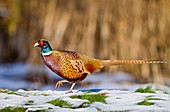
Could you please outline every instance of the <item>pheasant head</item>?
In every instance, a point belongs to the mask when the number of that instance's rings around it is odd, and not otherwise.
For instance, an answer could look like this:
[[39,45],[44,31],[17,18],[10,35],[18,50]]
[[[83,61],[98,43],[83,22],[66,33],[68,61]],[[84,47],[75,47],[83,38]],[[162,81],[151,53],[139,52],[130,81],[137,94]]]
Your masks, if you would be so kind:
[[52,49],[48,41],[43,39],[39,40],[38,40],[36,44],[33,46],[38,47],[42,48],[41,49],[41,54],[44,55],[50,55],[52,53]]

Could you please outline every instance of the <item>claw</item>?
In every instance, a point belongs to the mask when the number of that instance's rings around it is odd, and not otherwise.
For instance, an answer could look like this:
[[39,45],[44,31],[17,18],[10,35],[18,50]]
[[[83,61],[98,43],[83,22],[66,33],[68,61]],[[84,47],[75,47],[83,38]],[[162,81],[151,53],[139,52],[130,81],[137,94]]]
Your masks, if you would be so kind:
[[71,91],[69,91],[64,94],[73,93],[72,91]]
[[58,81],[55,86],[55,88],[59,88],[61,85],[62,87],[64,82],[70,82],[66,80],[60,80],[62,81]]
[[63,82],[62,81],[58,81],[55,86],[55,88],[60,88],[58,87],[63,86]]

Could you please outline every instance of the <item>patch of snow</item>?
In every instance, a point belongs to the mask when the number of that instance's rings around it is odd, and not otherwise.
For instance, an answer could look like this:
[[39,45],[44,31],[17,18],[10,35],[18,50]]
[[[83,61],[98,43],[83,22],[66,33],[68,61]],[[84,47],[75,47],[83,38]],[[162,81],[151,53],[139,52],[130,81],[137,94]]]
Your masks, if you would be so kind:
[[[64,93],[67,91],[54,91],[50,90],[44,91],[30,91],[18,90],[17,92],[16,90],[16,95],[14,94],[0,93],[0,109],[1,109],[8,106],[23,106],[28,109],[27,110],[27,111],[46,110],[53,112],[55,111],[60,112],[64,111],[69,112],[88,112],[109,111],[128,111],[132,112],[139,111],[170,111],[169,105],[170,103],[170,95],[168,94],[164,94],[160,91],[156,91],[156,93],[136,93],[132,91],[116,90],[101,90],[97,92],[92,92],[89,94],[94,94],[98,93],[99,94],[106,93],[107,98],[105,99],[106,103],[95,102],[91,104],[90,105],[89,107],[85,108],[76,108],[83,104],[83,103],[88,101],[89,100],[73,99],[69,96],[85,94],[81,91],[74,90],[73,93],[67,94]],[[47,103],[47,102],[59,98],[67,102],[73,104],[72,108],[64,108]],[[137,105],[138,102],[143,101],[147,97],[150,96],[153,98],[159,98],[162,100],[150,100],[148,101],[153,102],[156,104],[149,106],[147,106]],[[32,104],[27,103],[30,101],[33,101]],[[44,94],[48,94],[45,97]]]

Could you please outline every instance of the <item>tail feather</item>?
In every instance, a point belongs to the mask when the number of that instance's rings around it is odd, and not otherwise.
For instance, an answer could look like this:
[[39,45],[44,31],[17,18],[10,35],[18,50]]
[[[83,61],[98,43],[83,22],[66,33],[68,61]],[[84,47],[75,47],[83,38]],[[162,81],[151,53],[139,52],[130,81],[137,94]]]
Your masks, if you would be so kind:
[[156,64],[161,63],[168,63],[164,60],[102,60],[101,62],[102,66],[108,66],[121,65],[135,64],[155,64],[158,63]]

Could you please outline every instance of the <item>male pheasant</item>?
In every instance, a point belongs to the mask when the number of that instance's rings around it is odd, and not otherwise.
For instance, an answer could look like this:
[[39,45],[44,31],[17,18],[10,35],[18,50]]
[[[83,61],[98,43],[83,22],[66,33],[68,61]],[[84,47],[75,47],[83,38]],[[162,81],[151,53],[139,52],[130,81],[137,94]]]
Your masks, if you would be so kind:
[[59,87],[64,84],[61,83],[68,82],[72,84],[72,85],[68,93],[72,92],[73,87],[74,87],[77,82],[81,81],[86,78],[86,76],[100,69],[105,66],[123,65],[132,64],[140,64],[161,63],[165,63],[165,61],[161,60],[105,60],[95,59],[85,55],[72,51],[68,51],[60,50],[54,51],[51,47],[47,40],[41,39],[42,40],[38,40],[36,44],[33,46],[37,46],[41,48],[41,54],[42,58],[47,66],[54,72],[65,79],[67,80],[63,80],[59,81],[56,83],[56,87]]

